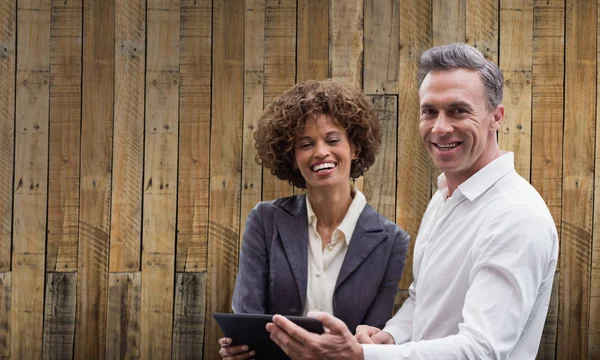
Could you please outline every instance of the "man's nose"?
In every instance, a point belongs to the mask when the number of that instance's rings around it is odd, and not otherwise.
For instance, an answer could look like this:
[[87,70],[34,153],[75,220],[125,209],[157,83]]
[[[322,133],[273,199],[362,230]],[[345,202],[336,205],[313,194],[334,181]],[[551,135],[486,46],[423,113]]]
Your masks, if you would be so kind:
[[435,121],[434,125],[432,129],[432,133],[438,135],[443,135],[448,134],[453,132],[453,128],[452,124],[450,120],[444,113],[440,112],[438,116]]

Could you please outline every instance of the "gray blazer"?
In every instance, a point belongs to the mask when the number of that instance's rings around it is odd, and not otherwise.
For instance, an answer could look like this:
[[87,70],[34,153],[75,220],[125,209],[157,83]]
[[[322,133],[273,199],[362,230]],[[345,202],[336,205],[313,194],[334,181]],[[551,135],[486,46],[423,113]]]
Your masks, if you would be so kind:
[[[243,239],[239,267],[232,303],[235,312],[293,315],[302,315],[305,304],[307,289],[308,245],[308,225],[305,195],[258,203],[248,216]],[[402,273],[410,237],[394,223],[384,218],[370,206],[366,205],[359,218],[336,283],[333,298],[333,314],[344,321],[353,334],[358,324],[365,324],[381,328],[392,315],[393,302]]]

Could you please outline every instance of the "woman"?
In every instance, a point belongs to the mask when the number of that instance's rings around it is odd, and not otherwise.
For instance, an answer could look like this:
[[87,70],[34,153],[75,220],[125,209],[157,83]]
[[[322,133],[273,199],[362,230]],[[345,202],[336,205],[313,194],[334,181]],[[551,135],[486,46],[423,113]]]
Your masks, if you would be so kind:
[[[352,187],[350,179],[359,177],[373,164],[381,143],[381,126],[368,99],[357,89],[330,80],[310,81],[296,85],[276,99],[267,107],[259,122],[255,136],[258,162],[271,170],[272,174],[299,188],[307,189],[305,194],[259,203],[248,215],[243,239],[239,268],[232,303],[234,312],[294,315],[305,315],[312,310],[325,311],[343,320],[352,332],[360,324],[382,327],[392,314],[392,305],[402,273],[409,240],[408,235],[394,223],[386,219],[367,204],[363,194]],[[220,356],[230,359],[245,359],[255,355],[242,345],[229,346],[231,339],[221,338]]]

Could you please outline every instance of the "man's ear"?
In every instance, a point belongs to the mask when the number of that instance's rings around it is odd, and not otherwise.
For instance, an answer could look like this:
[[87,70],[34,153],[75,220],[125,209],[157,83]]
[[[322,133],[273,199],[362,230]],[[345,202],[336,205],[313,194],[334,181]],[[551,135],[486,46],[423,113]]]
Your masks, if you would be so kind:
[[499,130],[504,119],[505,113],[505,109],[503,105],[499,104],[495,109],[492,114],[493,118],[493,121],[491,126],[491,130],[495,132],[495,131]]

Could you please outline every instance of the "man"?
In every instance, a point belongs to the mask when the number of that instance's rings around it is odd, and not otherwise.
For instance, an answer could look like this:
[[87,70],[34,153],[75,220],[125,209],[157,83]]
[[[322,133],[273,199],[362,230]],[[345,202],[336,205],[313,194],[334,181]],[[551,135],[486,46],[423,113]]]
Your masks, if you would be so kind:
[[415,244],[413,269],[414,280],[409,289],[409,297],[395,316],[389,320],[383,330],[372,327],[358,326],[355,338],[341,321],[325,313],[311,314],[321,320],[329,330],[323,335],[310,334],[277,314],[267,326],[273,340],[294,359],[535,359],[547,313],[558,252],[557,234],[553,220],[544,202],[535,189],[514,171],[514,154],[501,151],[495,136],[504,118],[502,99],[503,75],[494,63],[487,61],[479,51],[465,44],[452,44],[429,49],[421,57],[418,76],[420,107],[419,130],[432,161],[443,173],[438,179],[438,189],[425,212]]

